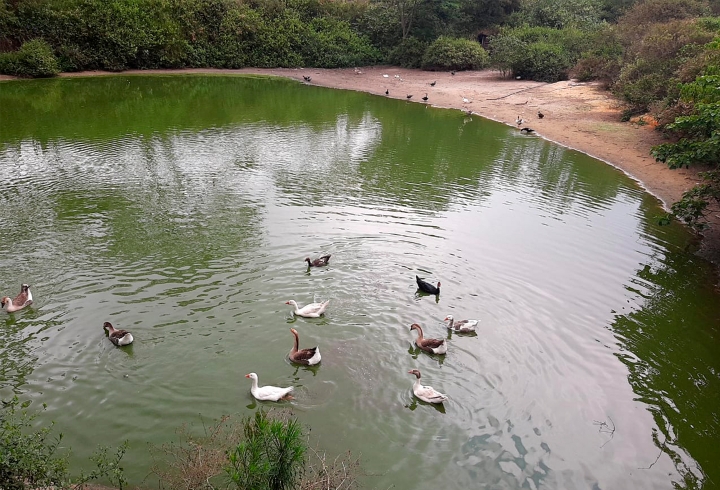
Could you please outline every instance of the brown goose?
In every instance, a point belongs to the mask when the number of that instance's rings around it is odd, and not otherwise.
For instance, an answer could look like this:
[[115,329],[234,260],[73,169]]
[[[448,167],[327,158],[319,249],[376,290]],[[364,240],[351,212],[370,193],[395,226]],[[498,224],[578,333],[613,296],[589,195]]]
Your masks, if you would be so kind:
[[293,347],[289,355],[291,361],[299,364],[308,365],[314,365],[320,363],[321,357],[319,350],[319,347],[308,348],[299,350],[299,338],[297,330],[293,328],[289,329],[295,338]]
[[447,351],[447,345],[444,339],[424,338],[422,328],[417,324],[411,324],[410,330],[418,330],[418,336],[415,341],[418,348],[427,352],[437,354],[445,354]]
[[320,257],[316,259],[312,260],[309,257],[304,260],[308,263],[308,267],[316,267],[327,266],[331,257],[331,253]]
[[131,333],[125,330],[119,329],[115,329],[110,322],[104,322],[103,328],[109,332],[109,338],[111,342],[117,346],[123,346],[128,345],[132,343],[134,339]]
[[416,281],[419,289],[424,292],[431,294],[437,295],[440,293],[440,289],[441,283],[439,282],[437,283],[437,287],[423,280],[416,275]]
[[12,300],[8,297],[3,297],[0,301],[0,305],[5,309],[7,313],[18,311],[33,303],[32,293],[30,291],[30,286],[26,284],[21,284],[21,292]]

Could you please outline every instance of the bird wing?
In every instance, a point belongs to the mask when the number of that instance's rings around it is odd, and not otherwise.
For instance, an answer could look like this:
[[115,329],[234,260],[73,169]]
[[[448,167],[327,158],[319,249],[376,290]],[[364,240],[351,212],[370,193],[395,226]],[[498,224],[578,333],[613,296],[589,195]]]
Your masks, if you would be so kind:
[[27,292],[25,291],[21,291],[12,301],[12,303],[16,306],[23,306],[27,302],[28,296]]
[[433,388],[429,386],[425,386],[423,385],[417,390],[416,395],[422,398],[432,401],[438,402],[446,400],[447,396],[437,391]]
[[295,358],[293,359],[304,360],[306,361],[312,359],[312,357],[316,355],[317,345],[316,347],[303,349],[298,351],[297,352],[293,357]]
[[422,340],[421,344],[425,347],[435,349],[440,347],[445,343],[444,339],[439,339],[427,338]]

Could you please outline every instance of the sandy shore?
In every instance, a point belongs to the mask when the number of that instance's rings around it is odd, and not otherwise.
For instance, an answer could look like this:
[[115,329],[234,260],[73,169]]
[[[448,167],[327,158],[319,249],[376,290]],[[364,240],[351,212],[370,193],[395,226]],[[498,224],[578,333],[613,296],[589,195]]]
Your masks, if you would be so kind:
[[[514,126],[518,115],[524,119],[524,126],[534,129],[539,136],[588,154],[615,166],[636,180],[649,192],[658,197],[666,207],[681,198],[682,194],[700,181],[697,168],[671,170],[661,163],[656,163],[649,153],[652,146],[664,142],[662,135],[651,126],[628,122],[620,122],[621,108],[611,94],[595,83],[581,83],[566,81],[550,84],[532,81],[504,79],[495,71],[489,70],[451,73],[447,72],[431,72],[387,66],[379,66],[356,69],[246,69],[234,70],[204,69],[127,71],[126,74],[173,73],[201,73],[260,74],[286,77],[303,81],[303,76],[310,76],[312,85],[360,91],[386,96],[384,91],[389,90],[389,97],[403,99],[409,94],[413,95],[412,102],[423,103],[422,98],[426,92],[431,106],[471,111],[477,115]],[[703,240],[703,255],[720,264],[720,226],[716,226]],[[112,74],[104,72],[80,72],[60,75],[66,77]],[[538,116],[538,110],[545,115],[541,120]]]

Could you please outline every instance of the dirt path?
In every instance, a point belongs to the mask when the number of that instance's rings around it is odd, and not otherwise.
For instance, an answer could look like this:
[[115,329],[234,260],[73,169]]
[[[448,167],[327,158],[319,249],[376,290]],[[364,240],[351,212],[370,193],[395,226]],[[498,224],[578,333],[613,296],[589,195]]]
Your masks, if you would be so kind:
[[[469,110],[478,115],[513,126],[518,116],[525,120],[523,125],[534,129],[538,135],[566,146],[583,152],[617,167],[638,181],[642,186],[661,200],[666,207],[681,198],[682,194],[700,181],[697,168],[672,170],[660,163],[656,163],[649,153],[652,146],[664,142],[662,135],[651,126],[628,122],[620,122],[621,109],[614,98],[597,84],[566,81],[550,84],[532,81],[503,79],[498,72],[489,70],[451,73],[447,72],[431,72],[387,66],[379,66],[356,69],[243,69],[237,70],[203,69],[127,71],[128,74],[173,73],[199,73],[262,74],[286,77],[303,81],[303,76],[310,76],[312,85],[361,91],[385,96],[385,90],[389,91],[389,97],[403,99],[409,94],[414,95],[412,100],[423,104],[422,95],[428,94],[428,104],[439,107]],[[716,226],[703,240],[703,255],[720,264],[720,226]],[[112,74],[104,72],[80,72],[60,75],[67,77]],[[541,120],[538,116],[538,110],[545,115]],[[720,216],[714,218],[720,223]]]

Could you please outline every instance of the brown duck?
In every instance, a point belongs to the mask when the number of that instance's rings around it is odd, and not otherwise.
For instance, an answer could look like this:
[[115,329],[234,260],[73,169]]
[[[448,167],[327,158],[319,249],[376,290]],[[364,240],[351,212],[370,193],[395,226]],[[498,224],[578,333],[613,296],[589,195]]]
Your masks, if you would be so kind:
[[417,323],[410,325],[410,330],[417,330],[418,336],[415,341],[418,348],[427,352],[437,354],[445,354],[447,351],[447,345],[444,339],[424,338],[422,328]]
[[5,309],[7,313],[18,311],[33,303],[32,293],[30,291],[30,286],[26,284],[21,284],[21,292],[12,300],[8,297],[3,297],[0,301],[0,305]]
[[320,363],[321,357],[318,346],[299,350],[299,338],[297,330],[293,328],[289,329],[295,338],[293,347],[289,355],[291,361],[299,364],[308,365],[314,365]]
[[104,322],[103,328],[109,332],[109,338],[112,343],[117,346],[123,346],[128,345],[132,343],[134,339],[131,333],[125,330],[119,329],[115,329],[110,322]]
[[329,262],[331,255],[329,254],[313,260],[312,261],[309,257],[304,260],[308,263],[308,267],[316,267],[327,266]]

